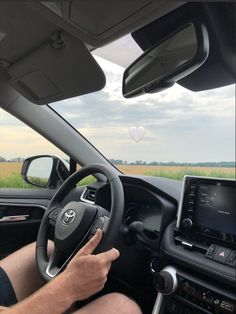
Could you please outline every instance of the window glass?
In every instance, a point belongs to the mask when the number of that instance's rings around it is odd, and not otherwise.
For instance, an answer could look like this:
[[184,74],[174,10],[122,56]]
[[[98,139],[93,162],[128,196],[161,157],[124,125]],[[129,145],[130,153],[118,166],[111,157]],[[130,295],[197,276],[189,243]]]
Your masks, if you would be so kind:
[[126,100],[122,95],[122,76],[125,69],[100,57],[95,57],[106,74],[106,87],[101,91],[55,103],[51,106],[66,119],[96,147],[109,160],[124,173],[167,177],[181,180],[185,174],[219,177],[235,178],[235,84],[207,91],[195,92],[186,89],[177,84],[171,88],[155,94],[148,94]]
[[2,109],[0,108],[0,182],[0,188],[38,188],[29,184],[28,184],[22,179],[20,174],[22,165],[25,158],[36,155],[55,155],[67,160],[70,159],[65,154],[52,144],[36,132],[20,121]]

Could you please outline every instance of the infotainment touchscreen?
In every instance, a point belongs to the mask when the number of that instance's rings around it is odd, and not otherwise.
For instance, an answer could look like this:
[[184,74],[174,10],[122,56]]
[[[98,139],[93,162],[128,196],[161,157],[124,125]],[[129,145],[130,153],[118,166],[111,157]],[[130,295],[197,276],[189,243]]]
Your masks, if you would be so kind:
[[218,179],[186,176],[184,180],[184,186],[178,216],[177,227],[181,230],[187,230],[194,233],[201,234],[205,236],[213,237],[226,242],[235,243],[236,245],[236,181],[232,180]]

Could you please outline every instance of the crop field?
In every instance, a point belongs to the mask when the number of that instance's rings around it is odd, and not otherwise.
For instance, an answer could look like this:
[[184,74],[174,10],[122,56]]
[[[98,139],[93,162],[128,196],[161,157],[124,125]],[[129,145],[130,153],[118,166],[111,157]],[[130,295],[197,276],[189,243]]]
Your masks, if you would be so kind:
[[[192,175],[205,176],[227,178],[235,179],[235,168],[211,167],[194,167],[172,166],[160,166],[138,165],[117,165],[117,167],[121,172],[129,174],[136,174],[154,176],[170,178],[180,180],[187,174]],[[0,162],[0,188],[32,188],[33,186],[28,184],[24,182],[20,175],[20,172],[22,164],[21,163],[7,162]],[[89,178],[82,183],[87,185],[93,178]]]
[[211,167],[195,167],[173,166],[161,166],[139,165],[119,165],[116,167],[124,173],[135,174],[164,177],[173,179],[182,180],[185,175],[210,176],[210,177],[231,178],[235,179],[235,168]]
[[22,164],[21,163],[11,162],[0,162],[0,178],[8,177],[15,173],[20,173]]
[[32,186],[24,182],[24,181],[21,177],[20,173],[22,164],[21,163],[5,162],[0,162],[0,188],[32,188]]

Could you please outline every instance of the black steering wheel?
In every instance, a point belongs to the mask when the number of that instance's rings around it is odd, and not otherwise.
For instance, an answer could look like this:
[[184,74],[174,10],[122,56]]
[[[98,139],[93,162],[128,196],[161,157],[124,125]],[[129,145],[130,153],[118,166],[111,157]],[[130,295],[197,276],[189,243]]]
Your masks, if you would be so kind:
[[[84,167],[70,176],[61,186],[57,191],[53,197],[42,219],[37,238],[36,249],[36,262],[41,275],[47,281],[49,281],[62,271],[76,253],[95,233],[98,228],[102,229],[103,233],[103,237],[101,242],[97,248],[96,253],[105,251],[111,248],[118,234],[122,220],[124,208],[124,196],[123,187],[119,177],[112,169],[107,166],[99,164],[93,164]],[[80,181],[84,178],[95,173],[99,173],[105,175],[110,185],[111,193],[111,208],[110,212],[103,208],[95,204],[91,204],[80,201],[71,201],[63,208],[61,203],[64,199],[75,186]],[[53,228],[54,236],[54,250],[48,261],[47,254],[47,244],[49,237],[50,224]]]

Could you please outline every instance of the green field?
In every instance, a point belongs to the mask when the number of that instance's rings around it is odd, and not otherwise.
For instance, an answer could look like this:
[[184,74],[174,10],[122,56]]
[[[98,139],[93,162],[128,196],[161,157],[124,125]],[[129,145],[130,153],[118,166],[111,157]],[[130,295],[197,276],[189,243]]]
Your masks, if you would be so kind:
[[[0,162],[0,188],[30,188],[28,189],[37,188],[35,189],[39,188],[39,187],[34,186],[25,182],[22,178],[20,174],[22,165],[21,163],[13,162]],[[86,178],[79,183],[79,185],[86,185],[96,180],[91,176]]]
[[33,186],[24,182],[24,181],[19,174],[13,174],[10,176],[4,177],[0,177],[0,188],[33,188]]
[[204,176],[211,177],[224,178],[235,179],[235,174],[234,172],[230,173],[229,172],[219,171],[215,170],[215,168],[212,170],[208,168],[204,171],[205,170],[191,169],[185,169],[169,172],[171,171],[163,170],[146,172],[146,175],[153,176],[170,178],[171,179],[182,180],[186,174],[187,175]]
[[[25,182],[22,178],[20,174],[16,174],[16,173],[8,177],[2,178],[0,176],[0,188],[27,188],[31,189],[34,188],[38,189],[39,187],[34,186]],[[90,183],[95,181],[96,180],[92,177],[88,177],[84,179],[79,183],[80,186],[89,184]]]
[[[141,166],[133,165],[120,165],[116,166],[124,173],[131,174],[139,174],[153,176],[169,178],[173,179],[182,180],[185,175],[191,175],[204,176],[235,179],[235,168],[209,167],[193,167],[171,166],[151,166],[139,165]],[[8,163],[0,162],[0,188],[38,188],[26,183],[22,178],[20,174],[21,164],[19,163]],[[86,185],[96,180],[90,176],[81,181],[78,185]]]

